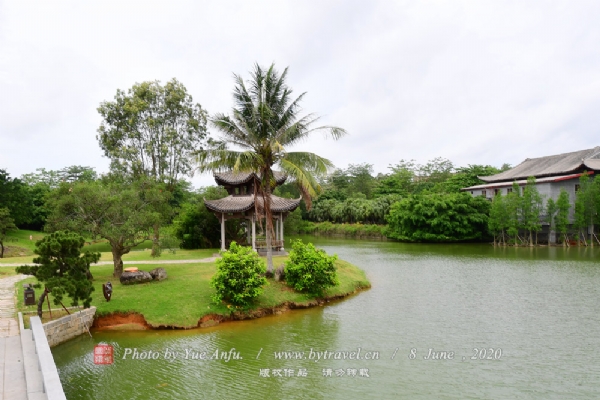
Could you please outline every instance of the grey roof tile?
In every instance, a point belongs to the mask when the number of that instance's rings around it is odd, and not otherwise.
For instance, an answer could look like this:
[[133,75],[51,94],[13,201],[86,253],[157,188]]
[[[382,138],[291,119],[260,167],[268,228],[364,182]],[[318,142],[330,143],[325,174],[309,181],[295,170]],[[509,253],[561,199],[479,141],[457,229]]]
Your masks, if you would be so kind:
[[[260,175],[254,172],[240,172],[227,171],[223,172],[216,172],[213,174],[216,182],[220,185],[239,185],[248,182],[255,177],[260,178]],[[273,171],[277,186],[283,184],[287,178],[287,176],[284,172],[278,171]]]
[[538,178],[557,175],[562,175],[577,172],[582,169],[592,169],[596,170],[600,169],[600,146],[595,148],[537,158],[527,159],[520,164],[509,170],[490,176],[480,176],[479,179],[489,183],[494,182],[509,181],[525,179],[531,176]]
[[[254,209],[254,195],[235,196],[231,195],[224,198],[216,200],[204,200],[205,206],[213,212],[230,213],[242,212]],[[271,212],[290,212],[294,210],[299,206],[301,199],[290,199],[282,198],[271,194]],[[261,196],[257,198],[259,210],[263,211],[263,200]]]

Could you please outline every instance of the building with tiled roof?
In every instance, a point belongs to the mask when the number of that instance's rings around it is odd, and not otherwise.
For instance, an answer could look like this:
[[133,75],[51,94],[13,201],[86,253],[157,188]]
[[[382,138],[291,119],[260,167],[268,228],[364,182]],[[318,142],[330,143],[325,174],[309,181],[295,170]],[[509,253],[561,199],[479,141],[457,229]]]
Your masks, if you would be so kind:
[[[230,171],[214,173],[215,181],[229,192],[227,197],[215,200],[204,200],[205,206],[214,213],[221,223],[221,250],[226,250],[225,229],[225,220],[230,219],[244,219],[248,221],[247,228],[247,242],[252,244],[253,249],[262,248],[265,244],[256,241],[256,222],[264,217],[264,201],[261,195],[256,196],[254,189],[256,182],[260,180],[260,176],[252,172],[243,173]],[[274,250],[283,250],[284,234],[284,219],[299,206],[301,199],[285,199],[271,194],[271,212],[274,221],[275,233],[273,244]],[[284,183],[287,177],[283,172],[274,171],[275,184],[280,185]]]
[[508,170],[494,175],[477,177],[486,183],[460,189],[464,191],[469,192],[474,196],[481,196],[491,199],[498,193],[505,195],[512,190],[514,181],[522,188],[526,185],[528,177],[535,177],[539,193],[544,196],[546,201],[550,198],[556,200],[562,188],[569,192],[572,204],[575,199],[575,193],[578,188],[579,178],[585,171],[590,175],[600,172],[600,146],[594,148],[549,156],[527,159],[518,165]]

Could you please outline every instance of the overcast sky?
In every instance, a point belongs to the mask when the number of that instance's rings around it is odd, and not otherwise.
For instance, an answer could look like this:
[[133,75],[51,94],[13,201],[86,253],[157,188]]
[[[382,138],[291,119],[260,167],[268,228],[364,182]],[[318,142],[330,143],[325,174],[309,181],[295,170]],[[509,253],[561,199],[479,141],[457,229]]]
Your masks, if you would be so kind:
[[[600,3],[596,1],[280,1],[96,1],[0,1],[0,167],[16,178],[37,168],[58,169],[72,165],[93,166],[99,173],[108,172],[109,161],[103,157],[96,138],[101,119],[96,109],[102,101],[112,100],[118,89],[126,90],[141,81],[178,79],[210,114],[232,110],[233,72],[247,78],[254,64],[289,67],[288,83],[296,95],[306,92],[302,113],[314,112],[322,116],[321,123],[344,127],[350,134],[336,143],[318,135],[293,150],[307,150],[328,158],[338,167],[361,163],[373,164],[376,173],[388,171],[387,167],[403,159],[414,159],[421,163],[438,156],[450,159],[456,167],[471,164],[516,165],[525,159],[600,146]],[[191,180],[196,187],[215,183],[210,175],[197,175]]]

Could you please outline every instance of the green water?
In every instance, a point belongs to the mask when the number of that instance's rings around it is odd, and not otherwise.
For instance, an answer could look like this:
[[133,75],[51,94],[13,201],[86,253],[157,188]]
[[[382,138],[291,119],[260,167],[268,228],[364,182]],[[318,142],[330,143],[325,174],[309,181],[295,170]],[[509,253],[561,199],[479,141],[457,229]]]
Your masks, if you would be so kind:
[[[213,328],[189,331],[116,332],[93,332],[94,339],[84,336],[54,348],[53,352],[68,399],[362,399],[366,398],[457,399],[600,399],[600,316],[597,309],[600,292],[600,249],[526,248],[496,249],[488,245],[418,245],[309,237],[315,244],[365,269],[373,288],[348,299],[310,310],[298,310],[277,316],[244,322],[227,323]],[[116,361],[111,366],[94,365],[92,353],[94,345],[101,342],[114,345]],[[275,352],[297,352],[288,355],[302,359],[277,359]],[[140,356],[154,355],[155,359],[132,359],[134,347]],[[200,359],[204,352],[205,357],[232,355],[230,359]],[[425,360],[430,348],[440,359]],[[332,352],[329,359],[323,359],[323,351]]]

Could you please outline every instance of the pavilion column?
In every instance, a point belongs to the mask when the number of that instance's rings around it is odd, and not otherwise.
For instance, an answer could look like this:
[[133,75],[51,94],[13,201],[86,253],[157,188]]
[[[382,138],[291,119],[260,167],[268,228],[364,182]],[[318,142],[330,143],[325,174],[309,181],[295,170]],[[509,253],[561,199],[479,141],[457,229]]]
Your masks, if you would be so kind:
[[255,227],[256,227],[255,221],[255,217],[253,214],[252,219],[252,248],[255,252],[256,250],[256,231]]
[[280,233],[281,247],[281,251],[284,251],[284,217],[282,212],[280,215]]
[[249,244],[251,239],[250,219],[247,219],[246,228],[247,239],[247,243]]
[[225,251],[226,250],[225,241],[225,218],[224,213],[221,213],[221,251]]

